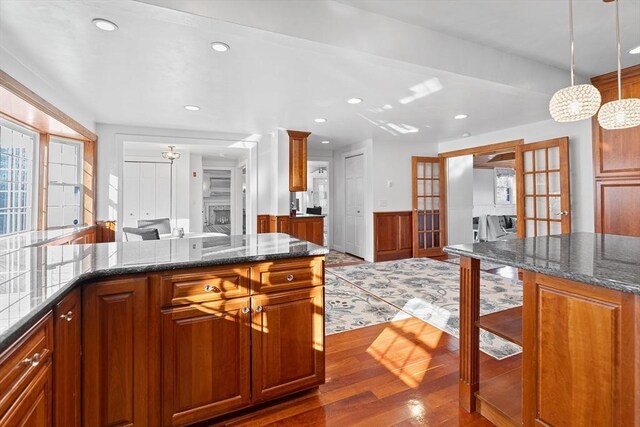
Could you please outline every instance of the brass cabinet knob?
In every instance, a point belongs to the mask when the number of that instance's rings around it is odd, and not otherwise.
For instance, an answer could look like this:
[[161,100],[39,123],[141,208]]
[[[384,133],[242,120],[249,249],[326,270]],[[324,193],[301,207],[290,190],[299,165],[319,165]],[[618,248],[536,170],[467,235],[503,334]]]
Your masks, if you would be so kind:
[[214,292],[218,293],[222,291],[217,287],[213,285],[207,284],[204,287],[204,291],[209,292]]
[[60,315],[60,318],[69,322],[73,319],[73,312],[71,311],[69,311],[65,314]]
[[248,307],[243,307],[242,309],[242,313],[246,314],[250,312],[250,308]]
[[39,364],[41,360],[41,356],[39,353],[35,353],[34,355],[29,358],[25,358],[23,361],[23,362],[25,365],[29,365],[34,367],[38,365]]
[[294,276],[291,274],[290,273],[287,277],[287,281],[291,282],[292,281],[294,280]]
[[263,311],[263,307],[261,306],[257,306],[256,308],[256,312],[261,312]]

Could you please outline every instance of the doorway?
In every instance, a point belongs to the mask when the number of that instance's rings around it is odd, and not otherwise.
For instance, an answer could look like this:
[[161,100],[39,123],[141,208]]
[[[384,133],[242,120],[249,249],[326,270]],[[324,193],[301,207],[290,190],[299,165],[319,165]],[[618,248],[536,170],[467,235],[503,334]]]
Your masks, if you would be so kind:
[[364,238],[365,227],[364,206],[364,154],[359,154],[345,158],[345,252],[361,258],[365,258]]

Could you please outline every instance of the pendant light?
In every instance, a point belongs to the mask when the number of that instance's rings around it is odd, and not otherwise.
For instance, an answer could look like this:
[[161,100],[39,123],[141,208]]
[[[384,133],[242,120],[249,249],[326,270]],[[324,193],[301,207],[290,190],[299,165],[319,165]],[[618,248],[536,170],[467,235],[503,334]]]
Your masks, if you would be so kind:
[[553,119],[558,122],[571,122],[590,118],[596,114],[601,103],[601,95],[597,88],[589,84],[585,84],[575,85],[575,63],[573,25],[573,15],[572,0],[569,0],[569,21],[571,64],[571,86],[561,89],[554,94],[549,103],[549,111]]
[[618,99],[607,103],[603,105],[598,114],[598,120],[601,127],[608,130],[630,128],[640,125],[640,98],[630,98],[622,99],[621,86],[621,64],[620,41],[619,9],[618,4],[618,0],[615,0],[616,8],[616,32],[617,54],[617,71]]

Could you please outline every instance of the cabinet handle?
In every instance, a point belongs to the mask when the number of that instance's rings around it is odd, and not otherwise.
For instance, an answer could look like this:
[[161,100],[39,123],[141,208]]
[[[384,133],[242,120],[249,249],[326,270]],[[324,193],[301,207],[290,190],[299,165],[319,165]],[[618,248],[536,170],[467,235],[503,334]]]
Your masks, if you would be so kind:
[[69,311],[65,314],[60,315],[60,318],[69,322],[73,319],[73,312],[71,311]]
[[204,291],[209,292],[214,292],[218,293],[222,291],[217,287],[213,285],[207,284],[204,287]]
[[249,307],[243,307],[242,309],[242,313],[246,314],[250,312],[251,311]]
[[287,281],[291,282],[292,281],[294,280],[294,276],[291,274],[290,273],[287,277]]
[[34,353],[32,357],[23,359],[23,364],[32,366],[33,367],[37,366],[40,363],[41,359],[41,354],[37,353]]
[[257,306],[256,308],[256,312],[258,312],[258,313],[263,311],[263,306]]

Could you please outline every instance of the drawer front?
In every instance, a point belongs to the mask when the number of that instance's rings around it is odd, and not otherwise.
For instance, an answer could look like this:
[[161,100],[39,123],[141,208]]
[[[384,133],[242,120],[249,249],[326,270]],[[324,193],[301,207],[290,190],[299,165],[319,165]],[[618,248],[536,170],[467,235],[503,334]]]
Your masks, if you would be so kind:
[[163,300],[163,305],[179,305],[226,299],[249,295],[251,272],[251,267],[232,268],[211,269],[204,271],[163,276],[161,281]]
[[53,351],[53,323],[51,314],[48,314],[29,331],[15,344],[3,353],[0,357],[0,417],[2,417],[39,372],[48,362]]
[[257,267],[258,271],[256,275],[258,279],[253,290],[254,293],[271,292],[278,292],[284,290],[317,286],[322,286],[324,281],[323,256],[322,257],[310,258],[278,262],[270,264],[263,264]]

